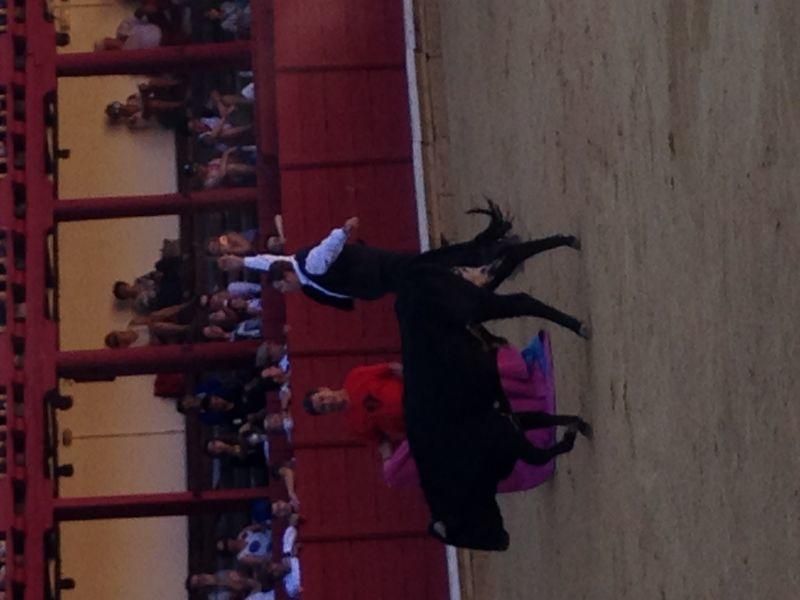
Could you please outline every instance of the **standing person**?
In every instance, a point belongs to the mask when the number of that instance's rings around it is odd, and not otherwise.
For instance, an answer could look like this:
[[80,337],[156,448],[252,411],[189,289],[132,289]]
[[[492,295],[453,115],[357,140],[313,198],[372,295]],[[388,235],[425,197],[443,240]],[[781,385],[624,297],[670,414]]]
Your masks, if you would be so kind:
[[223,256],[218,261],[221,268],[227,271],[235,271],[244,267],[268,272],[268,278],[275,288],[284,293],[300,290],[318,302],[346,310],[353,310],[353,298],[372,300],[380,298],[393,288],[393,277],[403,263],[415,255],[408,253],[401,253],[353,244],[346,243],[359,224],[358,218],[354,217],[347,220],[342,227],[334,229],[327,237],[314,247],[304,248],[292,255],[260,255],[249,257]]
[[348,432],[354,437],[379,444],[387,442],[397,445],[406,438],[402,403],[403,391],[402,366],[398,363],[379,363],[379,364],[356,367],[347,374],[341,388],[318,387],[309,391],[304,398],[303,407],[310,415],[326,415],[343,413]]
[[144,49],[156,48],[162,44],[162,31],[157,25],[150,23],[145,19],[134,16],[130,16],[121,21],[113,38],[107,37],[95,44],[95,50],[100,51]]

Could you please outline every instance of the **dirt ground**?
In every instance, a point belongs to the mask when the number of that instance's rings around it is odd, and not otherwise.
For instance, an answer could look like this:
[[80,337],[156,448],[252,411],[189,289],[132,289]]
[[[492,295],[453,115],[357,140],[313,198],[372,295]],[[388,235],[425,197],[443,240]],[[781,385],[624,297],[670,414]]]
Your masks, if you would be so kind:
[[431,62],[434,125],[442,171],[436,184],[434,220],[451,239],[472,235],[479,223],[461,214],[486,194],[510,208],[520,234],[533,237],[575,231],[584,241],[581,254],[565,248],[534,259],[505,290],[523,290],[591,322],[595,337],[588,343],[555,326],[531,319],[504,323],[496,328],[519,344],[544,325],[552,332],[561,412],[579,412],[594,423],[596,438],[560,460],[555,480],[533,491],[501,498],[512,545],[507,554],[468,554],[463,563],[465,596],[480,599],[782,600],[800,598],[800,341],[800,212],[796,190],[800,187],[800,4],[793,0],[735,2],[720,0],[439,0],[440,19],[428,18],[424,32]]

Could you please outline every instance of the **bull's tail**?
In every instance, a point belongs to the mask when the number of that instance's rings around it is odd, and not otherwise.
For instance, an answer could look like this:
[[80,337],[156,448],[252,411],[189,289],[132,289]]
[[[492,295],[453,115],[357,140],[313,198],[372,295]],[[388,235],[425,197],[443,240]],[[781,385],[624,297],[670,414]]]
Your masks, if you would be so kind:
[[508,234],[512,227],[512,221],[510,217],[502,212],[498,205],[486,196],[487,208],[476,207],[468,210],[466,214],[480,214],[487,215],[490,220],[486,228],[474,238],[475,242],[482,243],[494,241],[502,239]]

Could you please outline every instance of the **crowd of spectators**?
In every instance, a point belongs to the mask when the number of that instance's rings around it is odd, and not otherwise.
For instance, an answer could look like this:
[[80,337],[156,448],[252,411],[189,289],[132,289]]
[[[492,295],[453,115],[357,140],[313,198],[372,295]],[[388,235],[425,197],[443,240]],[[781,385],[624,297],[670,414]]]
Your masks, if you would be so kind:
[[[291,443],[294,424],[290,410],[292,398],[291,365],[285,339],[262,339],[251,365],[237,369],[202,373],[194,377],[178,374],[159,375],[156,380],[156,394],[175,403],[175,409],[202,429],[202,445],[196,449],[210,466],[212,488],[263,486],[271,481],[284,486],[286,500],[268,499],[256,503],[250,515],[220,518],[215,546],[216,558],[211,571],[192,573],[186,582],[187,590],[196,598],[258,599],[271,598],[276,588],[283,588],[292,599],[300,596],[300,568],[296,540],[301,502],[296,492],[294,464],[291,458]],[[254,227],[239,231],[227,229],[205,236],[196,244],[164,239],[159,259],[151,271],[128,280],[114,281],[111,292],[119,309],[131,311],[128,327],[108,333],[104,344],[113,349],[175,343],[262,338],[262,292],[261,283],[215,269],[218,257],[228,254],[246,256],[265,251],[282,252],[285,244],[282,219],[277,215],[274,230],[263,236]],[[215,268],[201,285],[190,273],[198,262],[192,251]],[[281,439],[278,457],[271,451],[276,439]],[[273,543],[274,525],[281,538]]]

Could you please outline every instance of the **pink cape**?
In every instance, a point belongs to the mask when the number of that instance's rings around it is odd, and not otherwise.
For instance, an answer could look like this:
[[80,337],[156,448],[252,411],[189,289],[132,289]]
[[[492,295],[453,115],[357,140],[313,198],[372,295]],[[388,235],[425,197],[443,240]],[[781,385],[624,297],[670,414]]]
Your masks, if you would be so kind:
[[[533,362],[530,371],[519,350],[509,345],[499,348],[497,355],[497,363],[502,386],[514,412],[537,411],[553,414],[555,410],[555,390],[553,366],[549,336],[545,331],[540,331],[538,336],[543,352],[537,361]],[[387,484],[392,487],[407,487],[419,485],[417,469],[405,440],[383,464],[384,478]],[[510,476],[498,485],[498,492],[503,493],[532,489],[549,479],[554,473],[555,461],[553,460],[544,465],[534,466],[518,461]],[[555,427],[528,431],[526,436],[536,447],[549,447],[555,443]]]

